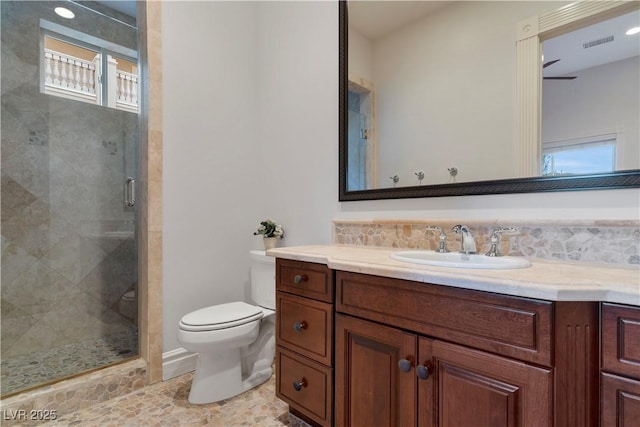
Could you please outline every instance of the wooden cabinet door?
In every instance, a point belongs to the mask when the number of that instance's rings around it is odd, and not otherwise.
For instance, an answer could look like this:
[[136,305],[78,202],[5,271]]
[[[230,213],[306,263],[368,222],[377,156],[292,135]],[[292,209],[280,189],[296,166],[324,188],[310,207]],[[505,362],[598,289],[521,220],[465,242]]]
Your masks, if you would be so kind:
[[[386,427],[416,427],[416,377],[415,373],[416,335],[356,318],[336,314],[335,350],[335,425],[357,427],[367,426]],[[408,369],[406,373],[399,365],[400,360],[406,360],[402,367]]]
[[[419,364],[431,359],[433,366],[431,379],[419,382],[419,399],[418,403],[420,427],[431,426],[449,427],[454,426],[494,427],[509,426],[549,426],[553,425],[552,400],[553,387],[551,371],[495,355],[443,342],[421,338],[419,344]],[[433,393],[428,393],[432,386]],[[436,381],[431,386],[430,381]]]

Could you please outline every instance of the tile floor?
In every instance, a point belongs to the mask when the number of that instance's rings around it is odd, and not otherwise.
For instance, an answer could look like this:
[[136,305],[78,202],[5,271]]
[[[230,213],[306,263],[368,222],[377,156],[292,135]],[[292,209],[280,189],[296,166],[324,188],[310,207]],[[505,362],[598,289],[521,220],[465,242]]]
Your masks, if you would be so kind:
[[190,405],[187,399],[193,374],[186,374],[176,378],[149,386],[129,394],[77,412],[63,416],[53,422],[34,424],[39,426],[122,427],[143,427],[166,426],[184,427],[199,426],[225,427],[256,426],[275,427],[279,426],[310,427],[305,423],[288,413],[288,406],[275,396],[275,374],[267,382],[243,394],[221,402],[204,405]]
[[90,370],[129,358],[137,353],[138,343],[138,331],[136,327],[112,334],[48,349],[2,360],[0,364],[0,389],[2,394],[12,393],[54,380]]

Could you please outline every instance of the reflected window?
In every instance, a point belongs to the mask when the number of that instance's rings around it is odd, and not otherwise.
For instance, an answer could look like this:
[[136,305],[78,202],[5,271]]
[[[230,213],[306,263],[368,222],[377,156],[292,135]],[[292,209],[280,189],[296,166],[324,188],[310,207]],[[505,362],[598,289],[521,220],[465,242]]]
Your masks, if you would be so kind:
[[616,135],[605,135],[593,137],[547,143],[543,144],[543,175],[548,176],[579,174],[584,174],[603,173],[615,171],[616,155]]

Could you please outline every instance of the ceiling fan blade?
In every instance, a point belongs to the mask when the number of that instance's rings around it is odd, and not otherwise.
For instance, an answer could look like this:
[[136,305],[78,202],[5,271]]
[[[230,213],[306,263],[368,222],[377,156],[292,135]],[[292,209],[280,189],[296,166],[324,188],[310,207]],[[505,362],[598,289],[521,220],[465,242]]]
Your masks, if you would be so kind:
[[543,64],[543,68],[545,68],[556,63],[557,62],[561,60],[559,59],[555,59],[557,60],[552,60],[547,62]]
[[554,80],[572,80],[577,78],[577,76],[559,76],[557,77],[543,77],[543,79]]

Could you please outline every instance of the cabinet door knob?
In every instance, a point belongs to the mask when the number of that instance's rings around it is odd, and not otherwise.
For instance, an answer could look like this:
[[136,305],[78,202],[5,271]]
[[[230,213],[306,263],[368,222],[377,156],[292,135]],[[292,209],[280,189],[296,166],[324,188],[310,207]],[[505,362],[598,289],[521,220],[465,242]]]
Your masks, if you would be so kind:
[[409,372],[411,369],[411,362],[407,359],[400,359],[398,362],[398,366],[401,371],[405,372]]
[[299,381],[293,381],[293,386],[296,391],[301,391],[302,389],[303,388],[307,386],[307,383],[305,378],[303,378]]
[[296,332],[300,332],[305,329],[307,328],[307,323],[304,321],[300,321],[302,322],[298,322],[294,323],[293,328]]
[[295,284],[299,284],[308,280],[308,276],[303,274],[304,275],[295,275],[294,280]]
[[416,372],[419,379],[424,380],[428,379],[430,374],[429,369],[429,367],[425,365],[418,365],[416,368]]

